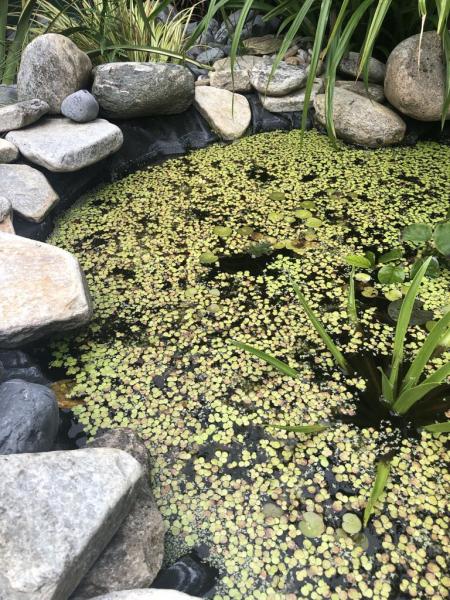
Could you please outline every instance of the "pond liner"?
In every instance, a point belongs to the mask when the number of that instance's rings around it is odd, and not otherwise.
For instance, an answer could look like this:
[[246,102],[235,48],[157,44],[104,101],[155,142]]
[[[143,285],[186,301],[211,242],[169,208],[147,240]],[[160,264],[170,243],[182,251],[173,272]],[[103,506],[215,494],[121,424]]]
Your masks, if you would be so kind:
[[[151,164],[157,164],[169,158],[185,154],[190,151],[203,148],[220,140],[197,110],[192,105],[188,110],[180,114],[161,117],[152,117],[113,121],[122,131],[124,138],[124,143],[118,152],[95,164],[75,172],[67,173],[53,173],[29,162],[23,161],[43,172],[59,196],[60,201],[52,212],[40,224],[28,221],[14,214],[14,227],[17,235],[41,241],[45,241],[53,229],[54,219],[68,209],[80,196],[98,186],[117,180],[138,169]],[[300,113],[272,113],[264,109],[257,94],[246,94],[251,107],[252,120],[249,130],[250,134],[279,130],[289,130],[300,127]]]

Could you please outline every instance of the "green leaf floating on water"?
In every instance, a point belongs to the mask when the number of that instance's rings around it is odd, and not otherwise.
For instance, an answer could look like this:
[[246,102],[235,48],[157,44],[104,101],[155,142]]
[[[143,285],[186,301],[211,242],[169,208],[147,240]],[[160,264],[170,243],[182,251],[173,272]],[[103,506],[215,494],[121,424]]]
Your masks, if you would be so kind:
[[437,423],[425,426],[423,429],[426,431],[433,433],[450,433],[450,421],[446,421],[448,422]]
[[315,203],[312,201],[302,201],[300,204],[303,208],[308,209],[314,209],[315,207]]
[[284,218],[284,214],[281,212],[275,211],[271,211],[268,216],[269,220],[275,223],[282,221]]
[[360,532],[362,528],[362,523],[360,519],[356,514],[352,513],[346,513],[343,515],[342,526],[343,530],[350,535],[354,535]]
[[299,528],[301,532],[305,537],[312,538],[320,537],[324,533],[325,529],[325,525],[323,519],[319,514],[312,512],[304,512],[303,515],[303,520],[300,521]]
[[263,351],[256,348],[248,344],[233,340],[230,340],[230,343],[238,348],[243,350],[259,358],[269,364],[275,368],[280,372],[291,377],[295,378],[299,377],[299,372],[294,369],[284,362]]
[[395,248],[385,253],[380,257],[378,261],[380,264],[384,264],[401,259],[403,255],[403,249],[399,248]]
[[321,220],[315,217],[311,217],[306,220],[306,226],[309,227],[313,228],[320,227],[323,223]]
[[206,251],[201,254],[199,258],[201,264],[206,265],[212,264],[216,262],[219,258],[217,255],[210,251]]
[[223,226],[215,226],[213,229],[213,233],[218,236],[224,239],[225,239],[231,236],[232,232],[232,228],[231,227]]
[[405,280],[405,271],[403,267],[391,264],[387,264],[380,269],[378,273],[378,279],[380,283],[385,284],[389,284],[400,283]]
[[309,210],[303,209],[299,209],[294,212],[295,216],[301,219],[306,219],[312,216],[312,214]]
[[366,527],[375,505],[378,500],[383,492],[387,482],[389,476],[390,470],[390,461],[380,461],[377,466],[377,470],[374,484],[373,485],[370,497],[366,506],[364,513],[363,521],[364,527]]
[[239,235],[247,237],[251,236],[254,232],[254,228],[253,228],[249,226],[243,226],[239,228],[237,232]]
[[273,424],[268,423],[267,426],[275,429],[282,430],[289,432],[300,433],[318,433],[323,431],[329,428],[331,426],[328,424],[304,425],[292,426]]
[[415,223],[405,227],[402,233],[402,237],[405,241],[409,241],[418,244],[422,244],[430,240],[432,236],[432,229],[429,224],[421,223]]
[[[430,262],[425,274],[425,276],[432,278],[438,277],[440,272],[440,266],[439,261],[435,256],[430,257]],[[419,270],[423,263],[425,259],[418,259],[413,265],[411,269],[411,279],[413,279]]]
[[277,201],[281,201],[285,199],[285,195],[283,192],[277,191],[273,191],[269,194],[269,198],[272,200]]
[[450,256],[450,222],[440,223],[435,228],[433,236],[436,248],[441,253],[445,256]]
[[351,254],[345,257],[345,260],[348,265],[360,268],[371,268],[372,266],[371,261],[365,256],[363,255]]

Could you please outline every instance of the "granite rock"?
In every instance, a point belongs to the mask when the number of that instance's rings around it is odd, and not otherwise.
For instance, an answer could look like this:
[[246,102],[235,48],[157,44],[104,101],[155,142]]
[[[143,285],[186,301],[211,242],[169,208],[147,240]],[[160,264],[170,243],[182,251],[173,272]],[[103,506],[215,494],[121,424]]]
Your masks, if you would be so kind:
[[240,137],[245,133],[249,126],[251,121],[251,110],[247,99],[243,96],[224,89],[217,88],[210,86],[195,87],[195,106],[211,127],[222,139],[231,141]]
[[0,164],[5,164],[10,163],[17,159],[19,155],[19,151],[17,147],[13,144],[4,139],[0,138]]
[[252,85],[259,93],[271,96],[284,96],[299,89],[305,85],[308,74],[308,68],[291,65],[281,62],[274,73],[272,75],[272,65],[256,65],[252,70],[250,74],[250,81]]
[[357,94],[375,101],[382,104],[385,100],[384,90],[382,85],[371,83],[368,84],[367,90],[363,81],[358,81],[338,80],[334,83],[336,87],[340,87]]
[[[303,111],[305,95],[305,89],[300,89],[282,97],[270,96],[260,93],[259,96],[262,106],[268,111],[276,113],[299,112]],[[313,85],[309,106],[312,106],[315,96],[323,91],[323,83],[322,79],[316,79]]]
[[268,64],[272,64],[272,60],[265,57],[261,57],[250,55],[244,55],[236,58],[233,75],[231,71],[231,60],[229,57],[216,61],[213,66],[214,70],[210,72],[209,80],[212,86],[225,89],[236,92],[249,92],[253,89],[250,80],[250,74],[253,68],[257,65]]
[[49,112],[49,105],[44,101],[37,99],[32,99],[7,105],[0,108],[0,133],[4,133],[10,131],[20,129],[32,124],[40,119],[41,117]]
[[[344,56],[339,64],[338,70],[343,75],[356,79],[359,69],[359,60],[360,54],[356,52],[350,52],[345,56]],[[369,60],[368,78],[371,83],[383,83],[386,71],[386,65],[377,59],[371,57]]]
[[13,220],[12,207],[11,202],[6,198],[0,195],[0,232],[14,234]]
[[80,90],[68,96],[62,101],[61,110],[62,115],[76,122],[83,123],[89,122],[94,120],[98,117],[99,109],[98,103],[94,96],[87,90]]

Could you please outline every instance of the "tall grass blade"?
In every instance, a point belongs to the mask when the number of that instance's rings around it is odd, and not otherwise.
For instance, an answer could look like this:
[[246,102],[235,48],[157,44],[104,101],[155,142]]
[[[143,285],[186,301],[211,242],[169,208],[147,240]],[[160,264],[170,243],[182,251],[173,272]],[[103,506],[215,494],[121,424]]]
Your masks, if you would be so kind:
[[356,304],[355,289],[355,278],[354,280],[355,273],[355,269],[356,268],[352,267],[349,284],[348,301],[348,308],[347,308],[349,316],[350,322],[354,325],[358,323],[358,317]]
[[312,324],[324,342],[327,348],[330,352],[341,369],[347,373],[349,372],[349,366],[344,356],[324,328],[309,305],[298,285],[292,281],[292,286],[301,305],[305,311]]
[[373,49],[377,38],[384,20],[393,0],[379,0],[378,4],[375,10],[373,18],[369,25],[364,43],[361,51],[357,79],[360,77],[361,73],[363,73],[366,86],[368,86],[368,82],[369,62],[372,55]]
[[9,46],[2,79],[2,83],[9,85],[14,83],[14,80],[20,60],[20,54],[28,33],[32,21],[32,17],[37,5],[37,0],[28,0],[23,6],[17,25],[14,39]]
[[394,400],[394,391],[388,377],[386,375],[381,367],[377,367],[381,375],[382,389],[382,393],[385,400],[391,405]]
[[7,30],[8,12],[9,4],[8,0],[3,0],[0,4],[0,82],[2,79],[4,70],[6,54],[7,34]]
[[239,342],[234,340],[230,340],[231,344],[259,358],[264,361],[268,364],[272,366],[280,372],[293,378],[298,378],[300,375],[298,371],[291,367],[286,363],[276,358],[271,355],[252,346],[245,343]]
[[443,383],[450,375],[450,361],[439,368],[435,371],[423,381],[424,384],[437,383]]
[[446,421],[448,422],[437,423],[429,425],[423,427],[424,430],[433,433],[450,433],[450,421]]
[[424,383],[416,386],[401,393],[397,400],[393,403],[393,410],[401,415],[406,413],[413,405],[424,397],[428,393],[440,385],[437,381],[436,383]]
[[[243,6],[238,20],[236,24],[235,30],[232,38],[232,42],[230,52],[230,64],[232,79],[232,86],[234,91],[234,69],[237,56],[237,52],[239,45],[243,29],[248,15],[252,7],[253,0],[246,0]],[[234,95],[232,98],[233,107],[234,109]]]
[[380,461],[377,466],[377,470],[375,479],[369,499],[364,511],[363,522],[364,527],[366,527],[374,508],[374,507],[384,490],[389,476],[391,466],[389,461]]
[[147,53],[152,53],[181,61],[184,61],[194,65],[200,68],[205,68],[210,69],[210,68],[200,63],[181,54],[156,47],[146,46],[120,45],[114,45],[102,48],[100,47],[89,50],[86,50],[86,54],[92,57],[96,56],[104,52],[116,50],[117,51],[121,50],[128,51],[137,51]]

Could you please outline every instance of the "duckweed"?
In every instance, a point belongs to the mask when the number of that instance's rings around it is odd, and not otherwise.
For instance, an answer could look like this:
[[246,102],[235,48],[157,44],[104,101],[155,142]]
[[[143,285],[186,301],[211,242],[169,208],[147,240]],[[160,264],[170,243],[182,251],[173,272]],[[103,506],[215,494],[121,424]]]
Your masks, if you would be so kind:
[[[168,563],[199,544],[209,547],[209,560],[221,570],[215,600],[238,598],[272,599],[447,598],[450,586],[445,564],[449,550],[447,493],[450,479],[445,464],[448,457],[443,437],[424,432],[417,439],[399,438],[393,430],[358,429],[343,422],[313,436],[266,429],[266,422],[312,424],[332,420],[336,409],[352,418],[356,410],[354,389],[366,383],[348,380],[338,371],[291,293],[286,272],[296,279],[331,334],[346,351],[389,354],[395,323],[388,317],[384,295],[394,287],[373,280],[358,291],[359,312],[367,336],[349,326],[346,309],[349,268],[345,263],[346,254],[383,253],[398,244],[401,229],[414,222],[434,222],[445,217],[450,189],[448,174],[450,148],[431,143],[372,151],[345,149],[335,153],[324,136],[308,131],[301,147],[299,132],[261,134],[224,147],[219,145],[143,170],[91,194],[62,218],[50,242],[76,253],[84,269],[95,305],[95,317],[87,329],[52,344],[53,366],[64,369],[73,384],[70,391],[79,418],[91,435],[103,427],[132,426],[145,438],[153,459],[152,485],[167,527]],[[348,536],[349,513],[360,519],[373,481],[375,459],[390,449],[394,439],[397,449],[390,480],[365,531]],[[444,268],[437,278],[424,281],[421,308],[435,321],[449,303],[449,273]],[[299,379],[291,380],[229,344],[231,338],[255,344],[288,362],[302,374]],[[293,216],[302,207],[322,223],[313,236],[305,220],[268,218],[271,213]],[[250,243],[267,244],[273,251],[243,261],[239,269],[232,257],[244,254]],[[410,328],[406,349],[413,353],[428,333],[422,323]],[[310,519],[322,524],[315,538],[304,534]],[[450,356],[444,350],[432,359],[432,369],[442,365]],[[217,234],[217,223],[232,229],[228,238]],[[202,264],[205,252],[220,259]]]

